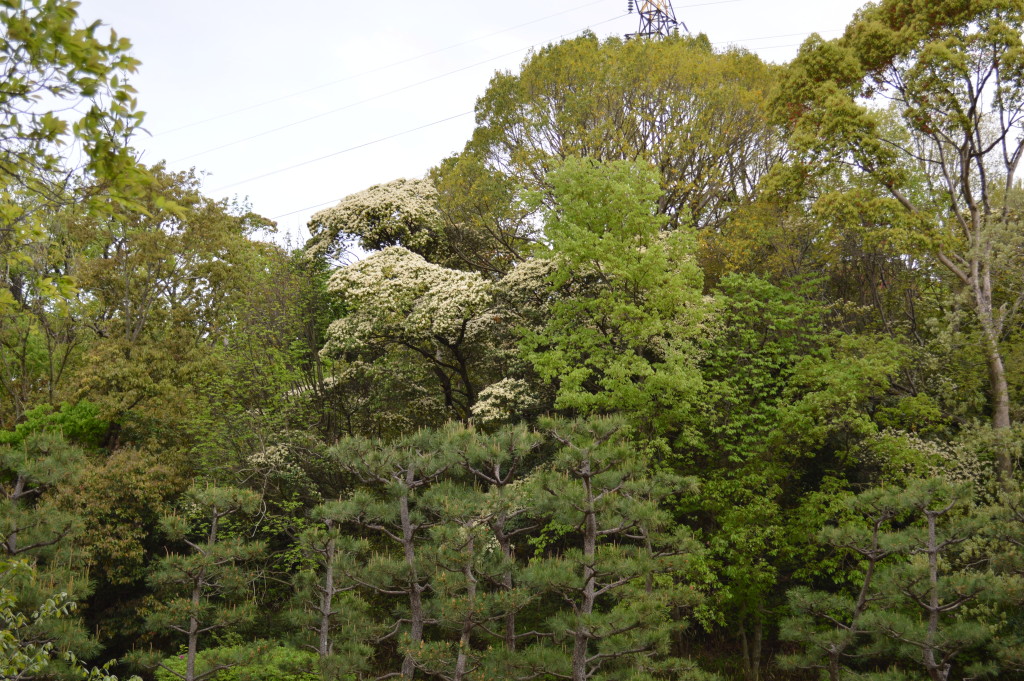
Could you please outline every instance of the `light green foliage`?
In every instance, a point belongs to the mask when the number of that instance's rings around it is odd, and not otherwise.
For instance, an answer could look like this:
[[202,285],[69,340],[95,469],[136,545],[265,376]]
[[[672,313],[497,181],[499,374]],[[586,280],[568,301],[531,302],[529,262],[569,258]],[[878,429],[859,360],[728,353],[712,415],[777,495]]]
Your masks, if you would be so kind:
[[25,413],[23,421],[15,426],[12,431],[0,431],[0,444],[19,445],[31,434],[43,431],[58,432],[68,441],[78,445],[93,448],[100,447],[109,425],[98,417],[99,411],[96,405],[84,400],[73,404],[63,403],[58,411],[49,405],[41,405]]
[[158,167],[152,169],[153,181],[140,198],[143,207],[122,207],[102,220],[84,222],[76,227],[76,239],[82,246],[77,274],[85,325],[95,333],[73,375],[73,388],[100,408],[101,416],[112,423],[108,444],[116,447],[120,442],[149,443],[167,451],[187,443],[184,430],[202,414],[203,403],[197,398],[210,372],[224,370],[218,356],[231,332],[236,310],[248,293],[249,281],[266,263],[262,255],[268,249],[248,238],[267,222],[244,208],[210,200],[199,193],[199,179],[194,172],[170,173]]
[[780,416],[780,426],[776,434],[782,446],[797,454],[822,446],[828,441],[841,450],[848,449],[862,438],[876,433],[878,428],[871,417],[869,407],[887,395],[894,377],[905,360],[905,350],[893,339],[883,336],[859,335],[838,335],[820,358],[805,358],[795,367],[790,389],[790,403]]
[[[316,670],[317,660],[313,653],[270,641],[254,641],[245,645],[231,646],[220,646],[202,651],[197,657],[201,666],[212,667],[229,660],[238,662],[209,676],[212,681],[317,681],[321,679]],[[175,681],[183,676],[186,666],[184,656],[177,655],[164,659],[163,666],[154,673],[155,681]]]
[[822,359],[826,352],[826,339],[820,307],[799,295],[752,276],[730,275],[723,278],[715,292],[713,323],[716,331],[702,340],[701,370],[705,387],[704,407],[706,424],[702,424],[704,443],[716,463],[739,463],[763,453],[768,435],[777,428],[781,410],[787,406],[791,398],[790,386],[802,364]]
[[555,407],[577,414],[628,412],[641,424],[658,432],[670,432],[681,427],[700,384],[694,339],[706,331],[700,272],[692,258],[693,234],[684,228],[665,231],[665,219],[658,215],[655,203],[659,189],[656,170],[643,164],[624,162],[599,163],[584,159],[570,159],[548,176],[554,201],[546,212],[545,233],[546,249],[539,254],[554,261],[548,282],[558,298],[551,304],[548,323],[539,331],[526,333],[522,345],[540,377],[558,384]]
[[[139,63],[129,54],[130,42],[96,23],[83,27],[77,13],[78,3],[67,0],[8,0],[0,5],[0,23],[5,38],[0,47],[0,78],[5,84],[0,97],[0,223],[4,236],[0,243],[0,258],[4,273],[0,295],[0,313],[6,314],[18,301],[21,283],[9,279],[12,264],[16,273],[19,263],[31,262],[31,246],[44,239],[47,218],[60,206],[86,202],[88,211],[103,212],[101,197],[112,184],[121,191],[144,178],[125,143],[143,116],[135,110],[135,92],[125,78]],[[45,280],[46,274],[28,284],[44,290],[50,286],[65,290],[71,282],[61,278]],[[73,159],[81,152],[82,165],[76,169]]]

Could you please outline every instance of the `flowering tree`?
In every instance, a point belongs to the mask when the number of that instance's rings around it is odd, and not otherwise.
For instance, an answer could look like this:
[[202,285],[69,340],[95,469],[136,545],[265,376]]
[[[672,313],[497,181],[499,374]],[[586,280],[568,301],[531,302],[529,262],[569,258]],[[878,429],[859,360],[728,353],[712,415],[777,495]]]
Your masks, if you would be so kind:
[[365,250],[376,250],[399,245],[432,259],[444,249],[443,240],[439,231],[440,213],[437,208],[437,191],[431,181],[423,179],[400,179],[387,183],[373,186],[349,196],[334,206],[314,214],[308,224],[313,237],[307,249],[311,255],[340,256],[353,242]]
[[385,361],[397,354],[403,362],[415,357],[432,372],[437,381],[445,411],[462,420],[469,418],[481,386],[477,368],[489,355],[488,332],[491,320],[487,314],[492,302],[492,285],[479,274],[453,270],[429,263],[422,257],[400,247],[389,247],[335,273],[329,284],[330,290],[340,295],[348,314],[329,325],[327,342],[322,352],[327,356]]

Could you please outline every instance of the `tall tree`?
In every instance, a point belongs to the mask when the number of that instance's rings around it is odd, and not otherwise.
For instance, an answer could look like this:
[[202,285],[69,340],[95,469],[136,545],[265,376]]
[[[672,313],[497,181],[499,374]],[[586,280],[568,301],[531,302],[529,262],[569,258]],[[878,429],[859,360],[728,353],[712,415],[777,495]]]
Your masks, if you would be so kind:
[[158,661],[156,665],[185,681],[201,681],[238,662],[230,659],[210,661],[205,665],[197,665],[200,641],[218,631],[245,623],[253,617],[254,607],[246,564],[264,549],[258,543],[248,542],[238,536],[225,536],[224,520],[235,513],[253,513],[259,502],[259,496],[248,490],[226,487],[205,487],[197,484],[190,489],[186,498],[195,514],[191,518],[180,515],[165,516],[163,526],[170,540],[183,542],[189,551],[185,553],[168,553],[150,576],[153,585],[165,591],[166,599],[149,615],[148,624],[155,629],[172,631],[184,638],[186,652],[184,672],[179,672]]
[[526,60],[519,74],[498,72],[477,104],[478,126],[466,150],[526,188],[543,188],[545,175],[560,161],[575,155],[601,161],[627,160],[652,165],[659,173],[658,209],[675,225],[692,223],[699,228],[721,226],[731,209],[753,195],[760,178],[783,152],[780,134],[766,119],[766,100],[777,71],[751,53],[739,51],[715,52],[706,37],[674,37],[659,41],[608,39],[602,42],[590,34],[542,48]]
[[549,637],[523,649],[516,659],[527,679],[530,671],[577,681],[617,677],[622,673],[652,678],[662,673],[679,674],[686,661],[667,658],[670,629],[681,625],[669,619],[673,606],[693,605],[695,592],[685,583],[687,568],[699,550],[685,529],[674,524],[659,503],[672,495],[690,493],[695,482],[652,468],[651,463],[624,435],[625,421],[615,417],[577,421],[546,421],[543,425],[559,448],[552,459],[528,483],[536,488],[538,511],[547,516],[567,540],[532,561],[523,574],[523,580],[531,589],[556,596],[566,606],[549,617],[545,624]]
[[693,231],[682,229],[664,232],[665,218],[657,213],[658,178],[656,170],[646,164],[621,161],[601,163],[588,159],[570,159],[548,176],[555,200],[546,212],[545,233],[547,247],[538,254],[553,261],[548,284],[557,295],[544,328],[526,332],[522,346],[540,376],[558,386],[555,407],[577,414],[628,412],[650,432],[678,434],[701,380],[695,362],[694,341],[703,329],[702,277],[693,257]]
[[396,615],[379,623],[364,635],[376,646],[379,654],[397,641],[401,660],[397,674],[410,681],[417,670],[416,653],[423,643],[427,625],[434,623],[424,598],[430,591],[431,566],[426,534],[438,521],[420,501],[427,490],[444,479],[454,462],[441,445],[439,435],[431,431],[422,431],[391,444],[359,438],[344,438],[331,451],[334,461],[362,484],[350,497],[326,505],[324,511],[338,521],[360,527],[375,536],[375,540],[361,540],[354,536],[349,537],[343,549],[348,560],[339,569],[369,597],[397,598]]
[[[951,274],[975,315],[988,368],[992,423],[998,430],[1010,427],[1010,400],[1002,343],[1013,316],[1024,301],[1024,287],[1020,287],[1016,171],[1024,149],[1021,122],[1024,118],[1024,5],[1018,0],[989,0],[926,5],[910,0],[884,0],[861,11],[840,39],[826,42],[815,36],[807,41],[788,70],[776,102],[781,114],[793,122],[792,142],[807,160],[820,164],[844,164],[853,170],[848,191],[832,197],[833,212],[873,212],[890,245],[911,257],[928,253]],[[1013,464],[1004,453],[999,461],[1003,477],[1009,476]],[[872,98],[892,101],[887,111],[863,100]]]

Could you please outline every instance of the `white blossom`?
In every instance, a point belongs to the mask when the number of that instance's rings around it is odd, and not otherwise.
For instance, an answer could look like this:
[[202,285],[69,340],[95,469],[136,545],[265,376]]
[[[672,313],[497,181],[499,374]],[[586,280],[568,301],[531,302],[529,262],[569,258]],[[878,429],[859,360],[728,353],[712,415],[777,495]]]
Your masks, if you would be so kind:
[[492,300],[492,285],[479,274],[449,269],[428,262],[420,256],[400,247],[389,247],[336,272],[329,283],[329,289],[341,295],[349,314],[330,324],[327,353],[360,349],[369,344],[399,342],[404,343],[437,340],[456,345],[473,341],[482,331],[481,325],[473,322],[490,307]]
[[315,213],[308,222],[313,239],[306,252],[312,256],[329,255],[337,249],[339,236],[357,236],[371,248],[400,242],[419,251],[437,237],[431,228],[440,222],[440,213],[437,207],[438,192],[431,181],[424,179],[399,179],[385,184],[375,185],[347,197],[333,207]]
[[537,405],[537,398],[532,395],[529,384],[520,379],[506,378],[484,388],[480,393],[477,400],[472,409],[474,420],[479,423],[483,423],[506,420]]

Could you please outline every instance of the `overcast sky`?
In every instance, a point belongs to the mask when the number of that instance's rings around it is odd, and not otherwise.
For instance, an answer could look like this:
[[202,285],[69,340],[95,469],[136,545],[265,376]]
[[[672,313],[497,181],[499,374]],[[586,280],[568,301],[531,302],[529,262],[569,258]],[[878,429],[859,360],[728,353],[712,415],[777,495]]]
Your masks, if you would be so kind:
[[[83,0],[79,11],[84,20],[100,19],[131,40],[142,65],[134,79],[150,136],[141,136],[137,143],[146,164],[166,160],[172,170],[194,167],[207,174],[203,187],[211,197],[248,197],[255,211],[279,222],[279,242],[289,237],[300,245],[306,237],[305,223],[314,211],[371,185],[401,177],[419,177],[446,156],[461,150],[473,127],[472,108],[496,70],[517,70],[530,49],[590,29],[601,37],[637,30],[637,14],[626,15],[626,0],[518,0],[514,2],[447,0],[443,2],[278,0]],[[741,45],[772,61],[789,61],[804,37],[815,31],[827,38],[836,37],[863,3],[859,0],[695,0],[673,2],[677,17],[694,33],[705,32],[717,46]]]

